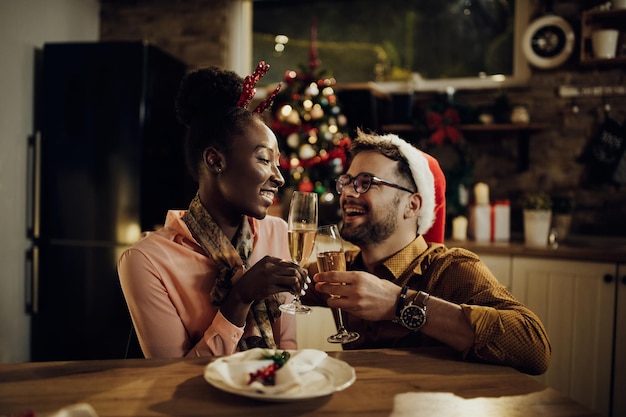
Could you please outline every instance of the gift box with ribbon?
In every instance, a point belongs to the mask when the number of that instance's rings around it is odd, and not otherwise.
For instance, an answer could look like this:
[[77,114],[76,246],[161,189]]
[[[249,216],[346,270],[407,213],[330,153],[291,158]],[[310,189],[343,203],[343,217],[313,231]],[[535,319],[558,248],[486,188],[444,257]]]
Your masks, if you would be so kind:
[[510,240],[510,200],[499,200],[489,204],[475,204],[470,207],[469,230],[469,236],[474,240],[478,242],[505,242]]

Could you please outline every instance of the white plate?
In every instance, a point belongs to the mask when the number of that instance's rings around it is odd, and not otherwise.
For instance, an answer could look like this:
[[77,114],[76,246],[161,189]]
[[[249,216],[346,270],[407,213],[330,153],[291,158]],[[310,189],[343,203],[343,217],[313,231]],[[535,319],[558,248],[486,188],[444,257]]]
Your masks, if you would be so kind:
[[[313,385],[307,385],[294,392],[273,394],[239,389],[225,383],[213,372],[205,372],[204,375],[205,380],[214,387],[226,392],[264,401],[279,402],[284,402],[304,400],[329,395],[335,392],[343,390],[352,385],[356,379],[355,369],[345,362],[329,356],[326,356],[318,366],[309,372],[318,374],[311,378],[320,382],[326,379],[327,383],[317,383]],[[208,364],[206,369],[209,370],[226,359],[231,360],[236,356],[245,353],[241,352],[228,357],[220,358]]]

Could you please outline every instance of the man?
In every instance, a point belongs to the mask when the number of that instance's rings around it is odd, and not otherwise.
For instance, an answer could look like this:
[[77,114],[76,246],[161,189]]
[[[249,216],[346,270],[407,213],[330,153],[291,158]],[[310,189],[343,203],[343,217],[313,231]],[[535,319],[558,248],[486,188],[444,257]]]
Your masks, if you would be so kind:
[[352,161],[347,173],[338,178],[337,184],[343,216],[341,231],[343,238],[359,247],[360,251],[348,266],[348,272],[325,272],[314,275],[315,288],[307,294],[307,301],[325,302],[329,307],[342,309],[345,313],[345,324],[348,329],[360,333],[360,340],[344,345],[345,349],[419,346],[445,344],[462,353],[463,358],[494,364],[508,365],[528,374],[541,374],[547,370],[551,349],[545,329],[536,315],[512,296],[497,280],[473,252],[459,248],[447,248],[441,244],[425,242],[423,235],[434,223],[435,203],[434,180],[426,159],[421,152],[395,135],[380,136],[359,131],[351,147]]

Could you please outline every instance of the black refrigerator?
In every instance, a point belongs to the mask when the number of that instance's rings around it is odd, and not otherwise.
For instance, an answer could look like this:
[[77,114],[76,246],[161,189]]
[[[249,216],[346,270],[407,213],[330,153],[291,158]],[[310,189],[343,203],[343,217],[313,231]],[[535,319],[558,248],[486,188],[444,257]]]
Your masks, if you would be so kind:
[[184,64],[156,47],[143,42],[81,42],[77,43],[49,43],[37,52],[35,90],[35,134],[30,138],[29,157],[29,222],[27,232],[33,243],[27,253],[27,309],[31,314],[31,361],[123,358],[127,356],[131,322],[117,275],[116,264],[121,252],[135,241],[141,232],[151,230],[163,223],[167,209],[186,208],[196,189],[184,167],[183,146],[184,131],[176,119],[174,103],[177,88],[186,71]]

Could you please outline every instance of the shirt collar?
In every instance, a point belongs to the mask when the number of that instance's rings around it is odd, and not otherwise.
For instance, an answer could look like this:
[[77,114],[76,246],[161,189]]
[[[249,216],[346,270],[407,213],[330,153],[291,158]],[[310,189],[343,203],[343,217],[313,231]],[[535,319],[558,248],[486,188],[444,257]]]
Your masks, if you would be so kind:
[[[413,263],[418,258],[423,258],[429,247],[421,234],[402,249],[385,260],[380,264],[375,267],[372,273],[380,278],[395,281],[403,275],[407,271],[407,267]],[[362,270],[366,270],[362,257],[362,253],[359,252],[351,266],[352,269]],[[421,261],[416,264],[413,272],[421,275]]]
[[[421,234],[408,245],[395,254],[383,262],[383,264],[393,276],[397,280],[406,270],[407,266],[411,264],[415,259],[423,255],[428,248],[428,245]],[[420,263],[418,263],[415,272],[421,273]]]

